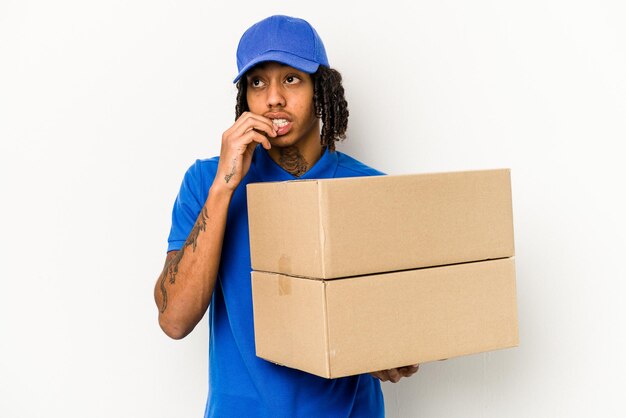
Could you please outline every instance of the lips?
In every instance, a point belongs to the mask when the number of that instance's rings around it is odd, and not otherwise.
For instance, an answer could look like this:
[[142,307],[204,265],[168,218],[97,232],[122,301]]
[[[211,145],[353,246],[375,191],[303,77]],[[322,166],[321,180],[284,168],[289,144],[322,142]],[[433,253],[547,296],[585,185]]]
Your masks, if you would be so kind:
[[272,120],[272,123],[276,130],[277,135],[284,135],[289,132],[293,124],[287,117],[286,115],[282,114],[269,114],[265,116]]

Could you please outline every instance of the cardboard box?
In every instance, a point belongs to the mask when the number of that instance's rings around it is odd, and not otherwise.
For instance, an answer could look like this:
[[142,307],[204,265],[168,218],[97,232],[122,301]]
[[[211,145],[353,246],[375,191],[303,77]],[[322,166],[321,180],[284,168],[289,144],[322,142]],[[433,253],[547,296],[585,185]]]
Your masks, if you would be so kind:
[[261,358],[328,378],[335,378],[516,346],[518,340],[511,188],[509,169],[249,184],[247,188],[252,266],[252,283],[256,353]]
[[427,174],[395,175],[370,177],[248,184],[247,189],[252,269],[300,276],[327,279],[514,256],[510,171],[506,169]]
[[502,259],[332,280],[320,280],[262,272],[252,272],[255,339],[257,356],[276,363],[295,368],[326,378],[334,378],[504,348],[518,346],[518,337],[514,258]]

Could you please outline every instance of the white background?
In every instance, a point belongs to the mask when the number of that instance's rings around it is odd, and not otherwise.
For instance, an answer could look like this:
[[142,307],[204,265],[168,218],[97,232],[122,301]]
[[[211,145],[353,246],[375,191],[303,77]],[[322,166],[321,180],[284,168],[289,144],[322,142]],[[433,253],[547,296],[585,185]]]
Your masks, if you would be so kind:
[[626,8],[621,0],[436,1],[388,1],[369,9],[363,2],[141,1],[0,0],[0,364],[0,417],[201,417],[207,390],[207,318],[183,341],[170,341],[158,328],[152,290],[164,260],[172,205],[185,169],[196,159],[217,155],[221,135],[234,119],[235,50],[240,34],[253,23],[275,12],[307,18],[323,37],[332,66],[343,73],[351,115],[348,140],[338,148],[390,174],[509,167],[512,172],[517,259],[520,347],[422,365],[419,374],[398,384],[383,384],[388,417],[624,417],[626,315],[624,254],[626,241],[622,142],[626,139]]

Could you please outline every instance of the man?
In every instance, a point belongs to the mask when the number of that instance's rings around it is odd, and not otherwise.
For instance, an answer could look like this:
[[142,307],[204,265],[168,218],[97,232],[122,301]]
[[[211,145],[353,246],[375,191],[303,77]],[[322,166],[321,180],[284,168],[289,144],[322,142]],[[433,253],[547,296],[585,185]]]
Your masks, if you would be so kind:
[[329,67],[324,46],[316,31],[305,20],[284,16],[272,16],[251,26],[241,38],[237,52],[238,75],[235,79],[238,89],[235,123],[223,133],[220,157],[196,161],[187,171],[174,206],[165,267],[155,286],[155,298],[159,311],[159,324],[168,336],[179,339],[190,333],[209,307],[210,339],[209,394],[204,417],[380,417],[384,415],[383,399],[379,381],[396,381],[417,371],[417,365],[362,375],[330,380],[268,362],[255,356],[251,288],[246,185],[253,182],[377,175],[381,173],[335,150],[335,141],[345,138],[348,114],[340,74]]

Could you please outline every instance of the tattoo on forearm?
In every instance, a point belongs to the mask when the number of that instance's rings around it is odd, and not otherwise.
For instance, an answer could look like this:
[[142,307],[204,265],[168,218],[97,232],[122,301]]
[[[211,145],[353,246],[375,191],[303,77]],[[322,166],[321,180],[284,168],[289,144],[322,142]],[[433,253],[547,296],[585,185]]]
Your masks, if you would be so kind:
[[194,226],[191,231],[183,247],[183,248],[191,245],[194,252],[197,245],[197,240],[200,232],[206,230],[207,219],[209,219],[206,207],[203,207]]
[[170,276],[170,282],[175,281],[175,276],[177,272],[177,266],[184,251],[181,249],[174,257],[167,262],[161,275],[159,279],[160,281],[160,288],[162,295],[162,305],[160,311],[162,313],[166,311],[168,300],[167,290],[165,286],[166,280]]
[[167,297],[166,281],[169,281],[170,285],[175,284],[176,278],[178,271],[178,265],[187,247],[191,246],[194,253],[196,249],[198,237],[201,232],[206,230],[206,225],[209,218],[206,207],[203,207],[194,226],[191,231],[184,245],[169,262],[167,262],[160,278],[160,289],[162,293],[162,299],[161,314],[166,310],[168,298]]
[[231,172],[226,175],[225,175],[224,179],[226,183],[228,183],[235,173],[235,169],[237,161],[237,158],[234,158],[232,162],[232,167]]
[[280,157],[279,162],[282,167],[287,171],[293,175],[299,177],[303,175],[308,169],[308,164],[302,155],[299,151],[297,147],[292,146],[285,148],[280,149]]

